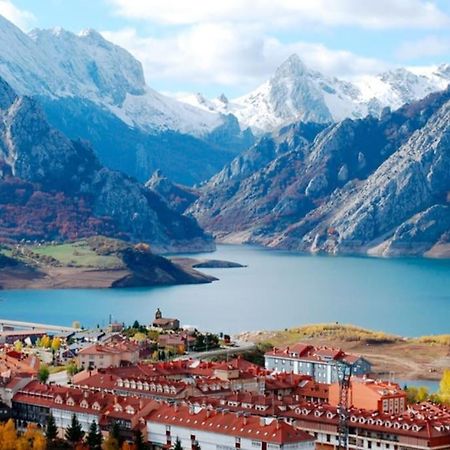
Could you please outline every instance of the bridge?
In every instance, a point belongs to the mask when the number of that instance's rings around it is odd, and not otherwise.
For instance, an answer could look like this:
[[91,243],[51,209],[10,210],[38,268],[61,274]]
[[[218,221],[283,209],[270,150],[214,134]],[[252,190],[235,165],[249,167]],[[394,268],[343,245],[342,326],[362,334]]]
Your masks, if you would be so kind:
[[75,332],[80,331],[80,329],[58,325],[54,325],[38,323],[30,322],[16,321],[12,320],[0,319],[0,331],[4,331],[5,327],[19,328],[23,329],[38,330],[53,331],[62,333],[69,332]]

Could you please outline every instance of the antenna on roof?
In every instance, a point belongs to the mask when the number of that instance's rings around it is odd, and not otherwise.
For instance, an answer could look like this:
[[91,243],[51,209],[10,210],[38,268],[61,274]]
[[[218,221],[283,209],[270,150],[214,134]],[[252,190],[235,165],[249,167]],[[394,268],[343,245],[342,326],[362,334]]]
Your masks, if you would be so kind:
[[349,429],[348,425],[349,415],[349,396],[350,380],[352,375],[353,367],[350,363],[341,360],[337,362],[337,371],[339,386],[339,403],[337,411],[339,416],[338,431],[338,444],[337,448],[347,450],[348,448],[348,435]]

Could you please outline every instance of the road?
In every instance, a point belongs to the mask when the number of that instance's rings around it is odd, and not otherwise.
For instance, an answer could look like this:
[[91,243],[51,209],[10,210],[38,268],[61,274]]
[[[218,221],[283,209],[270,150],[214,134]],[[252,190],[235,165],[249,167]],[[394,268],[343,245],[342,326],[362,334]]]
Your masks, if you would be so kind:
[[190,352],[189,354],[176,358],[176,360],[191,359],[199,359],[208,358],[230,354],[242,353],[254,349],[256,345],[254,343],[246,342],[236,342],[236,347],[230,347],[217,349],[215,350],[199,352]]
[[4,326],[30,329],[34,330],[35,329],[50,331],[65,332],[75,332],[80,330],[75,328],[57,325],[45,324],[30,322],[17,321],[4,319],[0,319],[0,327],[2,330]]
[[50,375],[48,381],[49,383],[53,383],[58,385],[67,386],[69,378],[66,370],[63,371],[51,374]]

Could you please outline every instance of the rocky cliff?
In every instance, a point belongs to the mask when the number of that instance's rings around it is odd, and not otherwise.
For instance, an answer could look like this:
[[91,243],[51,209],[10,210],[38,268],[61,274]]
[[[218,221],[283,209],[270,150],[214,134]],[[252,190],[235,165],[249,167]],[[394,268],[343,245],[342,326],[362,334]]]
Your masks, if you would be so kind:
[[[317,252],[340,253],[369,252],[379,254],[446,254],[448,240],[448,207],[450,187],[450,115],[450,91],[446,90],[391,112],[387,109],[379,119],[369,117],[358,120],[347,119],[320,132],[311,143],[291,147],[286,140],[283,144],[289,150],[281,154],[269,152],[273,157],[263,167],[250,172],[233,182],[229,179],[213,177],[203,188],[202,196],[189,210],[197,217],[200,223],[222,240],[237,242],[252,242],[280,248]],[[222,172],[231,173],[236,160]],[[255,148],[266,145],[264,139]]]
[[211,249],[214,245],[193,219],[185,217],[170,209],[160,197],[131,178],[102,166],[87,143],[79,141],[72,141],[50,126],[36,100],[16,95],[6,82],[0,78],[0,235],[3,240],[42,239],[47,240],[72,239],[93,234],[113,235],[134,241],[150,242],[154,248],[160,250],[180,250]]

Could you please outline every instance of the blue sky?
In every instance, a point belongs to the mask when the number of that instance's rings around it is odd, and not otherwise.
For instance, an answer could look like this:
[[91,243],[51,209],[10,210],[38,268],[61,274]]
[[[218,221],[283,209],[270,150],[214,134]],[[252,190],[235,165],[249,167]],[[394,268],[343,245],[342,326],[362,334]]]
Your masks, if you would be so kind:
[[257,86],[271,75],[277,66],[293,52],[298,53],[308,66],[331,75],[347,78],[380,71],[400,65],[426,65],[450,62],[450,2],[446,0],[437,1],[419,0],[229,0],[222,2],[198,0],[0,0],[0,12],[23,29],[62,27],[75,32],[85,28],[93,28],[102,32],[104,36],[132,52],[143,64],[147,81],[153,87],[164,92],[201,92],[211,97],[223,92],[231,97],[245,93]]

